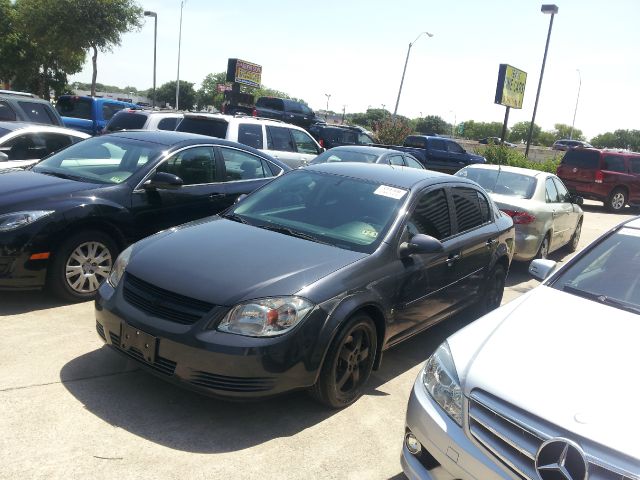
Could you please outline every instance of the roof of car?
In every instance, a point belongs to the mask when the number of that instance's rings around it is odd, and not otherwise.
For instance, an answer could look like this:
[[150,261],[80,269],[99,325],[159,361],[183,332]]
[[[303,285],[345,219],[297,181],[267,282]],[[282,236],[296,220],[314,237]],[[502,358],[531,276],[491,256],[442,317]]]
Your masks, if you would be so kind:
[[329,162],[331,163],[314,164],[305,167],[302,169],[357,178],[377,183],[396,186],[401,188],[410,189],[419,185],[427,185],[433,183],[440,183],[446,181],[459,181],[475,185],[475,183],[463,178],[437,172],[408,167],[383,164],[355,163],[344,162]]
[[116,112],[116,115],[125,114],[152,115],[160,115],[160,114],[164,115],[181,116],[185,113],[181,111],[171,110],[156,110],[148,109],[130,108],[126,108]]
[[376,155],[381,155],[390,153],[394,152],[401,155],[405,152],[403,152],[381,147],[377,147],[365,145],[344,145],[331,148],[327,151],[350,151],[364,153],[368,153]]
[[517,173],[529,176],[536,176],[545,175],[549,173],[538,170],[504,165],[486,164],[472,164],[464,168],[467,169],[478,169],[497,170],[499,169],[508,172]]
[[126,130],[107,134],[110,136],[114,136],[139,140],[146,141],[158,144],[170,146],[183,142],[188,143],[213,143],[223,145],[229,145],[236,146],[236,143],[214,137],[185,132],[170,131],[162,130]]

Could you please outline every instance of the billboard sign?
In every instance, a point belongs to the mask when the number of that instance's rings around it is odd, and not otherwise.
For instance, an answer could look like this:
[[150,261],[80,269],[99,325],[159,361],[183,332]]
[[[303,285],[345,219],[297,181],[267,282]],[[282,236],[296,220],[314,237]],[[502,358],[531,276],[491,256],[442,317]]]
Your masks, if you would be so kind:
[[498,79],[495,97],[495,103],[501,105],[512,108],[521,109],[526,85],[527,73],[509,65],[500,63]]
[[248,62],[243,60],[230,58],[228,59],[227,76],[226,80],[229,82],[235,82],[254,87],[259,87],[261,83],[262,66]]

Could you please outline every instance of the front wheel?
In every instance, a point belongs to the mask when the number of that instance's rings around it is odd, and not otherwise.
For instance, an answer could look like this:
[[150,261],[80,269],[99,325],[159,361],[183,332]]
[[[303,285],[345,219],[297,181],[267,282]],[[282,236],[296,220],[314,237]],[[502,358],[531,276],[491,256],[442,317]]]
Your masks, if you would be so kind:
[[570,252],[575,252],[578,248],[583,220],[581,219],[580,218],[577,225],[573,235],[567,247]]
[[353,403],[362,395],[363,389],[372,371],[377,347],[377,336],[375,326],[371,318],[363,314],[358,314],[350,319],[344,326],[332,343],[328,351],[317,382],[312,388],[311,393],[318,401],[332,408],[343,408]]
[[621,188],[616,188],[618,189],[613,190],[609,196],[605,205],[608,210],[612,212],[618,212],[622,210],[625,206],[627,202],[627,195],[625,190]]

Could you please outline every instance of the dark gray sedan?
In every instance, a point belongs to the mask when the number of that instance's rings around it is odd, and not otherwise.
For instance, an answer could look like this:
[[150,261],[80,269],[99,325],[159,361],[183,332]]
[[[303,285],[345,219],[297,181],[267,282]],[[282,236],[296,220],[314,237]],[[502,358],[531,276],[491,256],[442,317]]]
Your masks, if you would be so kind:
[[338,162],[377,163],[422,169],[426,169],[416,158],[407,153],[390,149],[370,146],[341,146],[332,148],[317,156],[310,164],[314,164]]

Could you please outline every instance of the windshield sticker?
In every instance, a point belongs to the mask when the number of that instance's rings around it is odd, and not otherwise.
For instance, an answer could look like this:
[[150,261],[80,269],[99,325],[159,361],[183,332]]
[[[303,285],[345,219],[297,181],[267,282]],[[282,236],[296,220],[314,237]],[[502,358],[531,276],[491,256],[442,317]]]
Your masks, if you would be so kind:
[[366,229],[362,230],[362,235],[372,238],[377,238],[378,233],[374,230],[369,229]]
[[394,187],[384,185],[380,185],[374,192],[374,194],[392,198],[397,200],[402,198],[406,194],[406,190],[399,189]]
[[634,228],[630,228],[626,227],[628,228],[622,228],[619,233],[622,235],[632,236],[636,237],[640,237],[640,230]]

